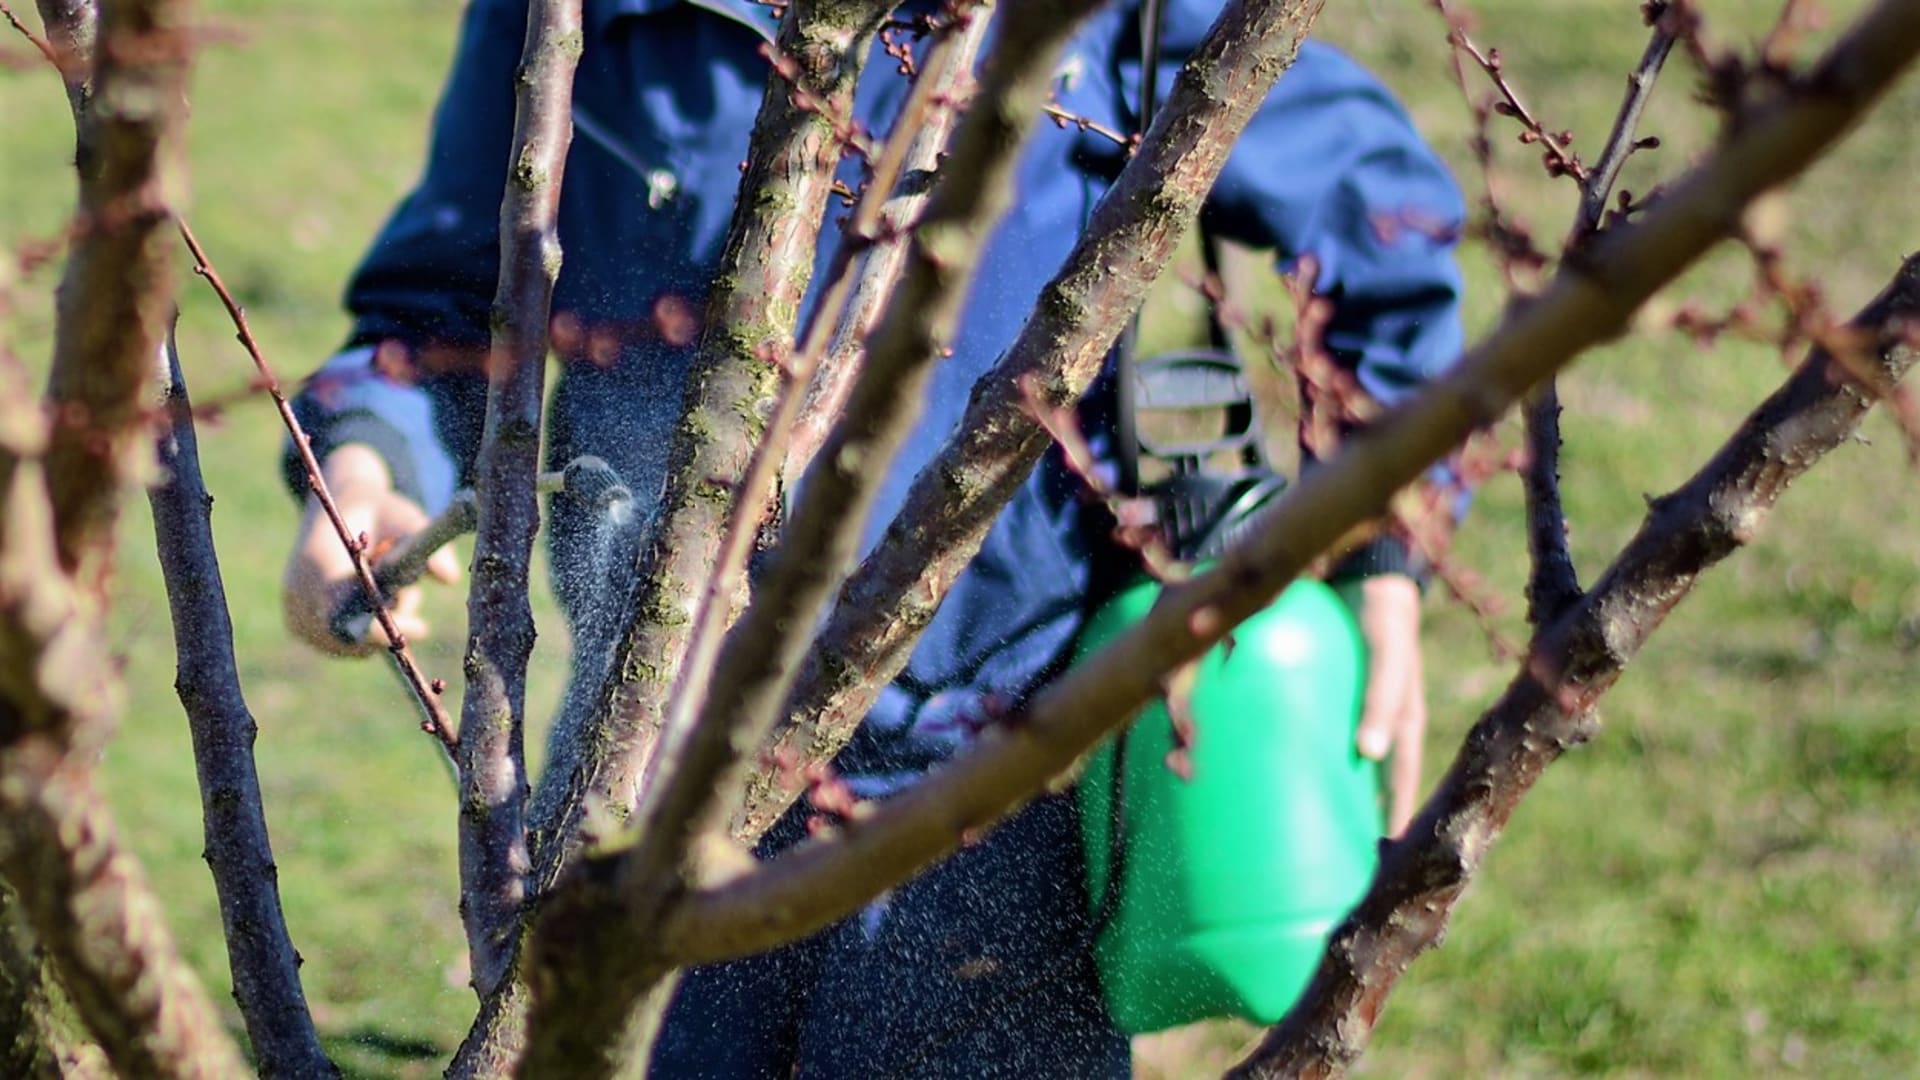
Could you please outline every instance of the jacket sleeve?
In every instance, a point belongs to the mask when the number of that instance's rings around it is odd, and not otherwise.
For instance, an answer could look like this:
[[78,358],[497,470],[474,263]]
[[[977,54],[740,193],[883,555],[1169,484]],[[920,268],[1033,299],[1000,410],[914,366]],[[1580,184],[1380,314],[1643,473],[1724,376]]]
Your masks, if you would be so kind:
[[[1323,344],[1377,402],[1390,407],[1454,364],[1462,353],[1461,276],[1453,251],[1464,220],[1464,203],[1451,175],[1385,88],[1364,69],[1329,46],[1309,41],[1253,120],[1223,171],[1208,207],[1209,223],[1223,237],[1278,250],[1284,263],[1310,255],[1318,265],[1315,291],[1332,302]],[[1384,534],[1356,549],[1329,573],[1334,580],[1401,572],[1424,580],[1428,567],[1397,535]],[[1441,463],[1430,474],[1436,482],[1458,491],[1453,471]],[[1455,515],[1466,510],[1465,492],[1460,490]]]
[[[469,471],[482,417],[473,411],[472,373],[423,373],[410,359],[421,346],[486,347],[489,335],[489,311],[498,273],[498,220],[512,135],[514,77],[524,37],[525,5],[499,0],[474,0],[465,13],[454,66],[436,111],[426,171],[417,186],[394,211],[348,285],[345,301],[356,321],[348,346],[315,373],[293,403],[319,458],[346,443],[367,444],[387,460],[399,489],[433,512],[443,505],[461,476]],[[284,457],[287,482],[296,495],[305,494],[306,478],[290,445]],[[375,364],[376,347],[385,342],[401,347],[382,350]]]
[[1465,215],[1461,196],[1450,174],[1385,89],[1369,73],[1330,47],[1309,41],[1254,119],[1227,162],[1208,205],[1208,224],[1221,236],[1258,247],[1275,247],[1286,264],[1310,254],[1319,266],[1315,290],[1332,302],[1325,345],[1379,402],[1391,406],[1457,361],[1462,349],[1461,280],[1453,249]]

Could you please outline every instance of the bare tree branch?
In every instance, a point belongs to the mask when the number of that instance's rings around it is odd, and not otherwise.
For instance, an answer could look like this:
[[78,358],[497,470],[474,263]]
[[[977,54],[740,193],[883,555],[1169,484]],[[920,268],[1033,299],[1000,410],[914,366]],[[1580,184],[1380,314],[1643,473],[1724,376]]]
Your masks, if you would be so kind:
[[[1321,6],[1320,0],[1245,0],[1227,6],[1185,67],[1139,151],[1101,200],[1061,273],[1045,288],[1016,342],[976,390],[954,439],[920,472],[881,542],[849,581],[799,674],[773,747],[774,755],[823,761],[845,743],[883,686],[904,666],[916,639],[1050,439],[1030,412],[1022,383],[1029,378],[1050,406],[1074,403],[1091,385],[1119,333],[1193,221],[1240,132],[1292,58]],[[734,831],[756,837],[782,813],[794,795],[765,774],[755,778]]]
[[[0,0],[0,15],[13,29],[26,38],[45,59],[64,75],[64,71],[60,54],[45,38],[36,33],[21,20],[4,0]],[[76,118],[82,111],[76,107]]]
[[[843,316],[857,283],[883,276],[886,295],[894,293],[905,265],[906,244],[882,235],[888,211],[925,202],[924,186],[915,194],[894,195],[895,184],[917,154],[931,168],[945,147],[955,109],[937,107],[958,83],[969,81],[977,52],[990,23],[992,0],[984,0],[958,16],[959,24],[946,27],[918,74],[914,87],[882,151],[828,272],[829,284],[812,313],[807,333],[787,372],[788,379],[774,413],[756,447],[717,562],[708,582],[669,708],[664,747],[673,748],[677,735],[699,724],[741,722],[709,716],[709,695],[736,594],[761,522],[760,510],[774,494],[776,480],[790,463],[789,437],[797,436],[803,410],[817,403],[810,389],[830,339],[838,336],[849,320]],[[780,620],[795,617],[776,594],[764,593],[750,607],[739,633],[744,637],[767,634],[769,610]],[[655,776],[670,766],[664,749],[652,769]],[[722,686],[741,675],[739,671],[721,671]],[[828,382],[842,378],[845,371],[831,371]],[[716,790],[727,793],[733,786],[722,781]],[[873,248],[864,268],[859,255]],[[738,651],[728,648],[738,666]],[[789,624],[796,635],[800,624]]]
[[19,372],[0,367],[8,385],[0,387],[0,592],[9,602],[0,606],[0,872],[16,890],[35,937],[47,951],[81,1018],[124,1076],[238,1076],[241,1061],[202,988],[177,953],[137,863],[118,841],[109,812],[94,787],[89,767],[120,704],[120,688],[97,622],[99,611],[58,567],[52,513],[38,450],[46,443],[42,417]]
[[[657,738],[667,693],[683,658],[699,593],[695,585],[710,576],[734,502],[791,347],[795,318],[813,268],[815,245],[832,189],[833,174],[849,133],[844,124],[872,36],[891,7],[887,0],[802,0],[787,7],[774,51],[775,63],[755,126],[733,226],[715,278],[703,339],[689,375],[685,411],[651,545],[644,546],[598,712],[579,732],[560,732],[576,762],[549,768],[529,806],[528,836],[533,866],[529,892],[537,897],[549,890],[582,840],[589,818],[602,813],[623,822],[635,806],[638,780]],[[448,1071],[453,1076],[497,1076],[516,1065],[524,1039],[526,989],[515,972],[489,995]]]
[[623,822],[636,804],[638,782],[658,736],[666,698],[684,657],[703,582],[712,574],[730,515],[792,349],[795,319],[808,287],[836,164],[848,139],[853,94],[873,35],[891,7],[889,0],[796,0],[782,19],[765,97],[755,126],[733,225],[714,279],[702,341],[689,373],[683,418],[667,468],[666,488],[651,544],[646,545],[593,730],[578,736],[579,762],[571,775],[543,780],[532,814],[536,894],[549,888],[576,843],[586,815],[604,812]]
[[530,6],[519,80],[508,183],[500,213],[500,259],[484,431],[476,468],[478,524],[469,598],[469,633],[459,749],[461,910],[471,954],[472,985],[483,999],[507,975],[530,869],[523,812],[527,791],[524,744],[526,671],[536,635],[529,599],[529,569],[540,515],[536,491],[551,300],[561,263],[558,220],[564,168],[572,136],[571,107],[574,75],[583,45],[581,0],[543,0]]
[[[61,73],[76,124],[77,157],[84,170],[92,152],[92,142],[87,121],[92,92],[92,61],[98,21],[94,0],[37,0],[37,7],[42,18],[49,58]],[[19,25],[9,12],[9,21]]]
[[361,538],[353,534],[334,501],[307,436],[250,327],[243,309],[227,286],[184,218],[179,220],[179,231],[194,260],[194,272],[208,283],[220,299],[236,329],[237,338],[256,367],[262,386],[272,399],[305,473],[308,490],[316,498],[353,562],[362,592],[388,640],[387,649],[421,710],[423,731],[435,738],[451,759],[457,753],[457,738],[439,698],[440,682],[426,678],[391,614]]
[[951,58],[930,57],[917,79],[915,102],[910,103],[889,139],[889,145],[909,134],[898,185],[870,192],[885,199],[871,223],[856,223],[851,236],[868,246],[843,314],[822,324],[833,331],[806,397],[783,468],[789,484],[798,481],[839,418],[864,361],[869,338],[897,287],[906,263],[908,237],[929,196],[952,131],[971,94],[975,59],[991,21],[992,3],[983,1],[967,9],[966,24],[951,31]]
[[987,827],[1063,771],[1096,741],[1159,692],[1163,673],[1198,657],[1240,621],[1262,608],[1319,553],[1365,519],[1475,428],[1495,419],[1541,379],[1623,329],[1638,306],[1738,227],[1741,213],[1753,200],[1797,174],[1836,142],[1920,53],[1920,9],[1899,0],[1884,0],[1861,19],[1795,87],[1749,109],[1719,150],[1647,209],[1634,226],[1601,234],[1582,258],[1563,267],[1540,297],[1516,309],[1452,371],[1346,444],[1338,456],[1291,488],[1210,571],[1166,588],[1148,617],[1040,692],[1024,714],[987,730],[973,748],[910,790],[884,801],[832,838],[802,845],[762,869],[679,904],[665,931],[666,945],[691,964],[756,951],[825,925]]
[[998,45],[987,58],[979,92],[963,120],[911,245],[902,282],[869,343],[869,357],[846,412],[804,480],[797,508],[743,622],[727,640],[717,661],[712,698],[696,723],[664,745],[641,795],[636,839],[610,877],[618,882],[611,892],[587,882],[554,900],[536,930],[529,982],[535,992],[523,1075],[601,1075],[619,1066],[608,1057],[638,1000],[675,964],[671,957],[648,956],[655,921],[680,890],[679,870],[699,815],[715,798],[715,783],[774,717],[807,631],[858,541],[865,516],[889,463],[917,419],[930,367],[942,357],[956,329],[969,283],[994,224],[1011,204],[1019,153],[1047,96],[1058,55],[1099,0],[1017,0],[1004,11]]
[[[37,939],[46,949],[75,1006],[121,1076],[222,1080],[246,1074],[242,1059],[199,982],[179,955],[161,916],[161,908],[135,858],[120,844],[109,812],[86,767],[44,737],[30,736],[7,743],[0,755],[0,871],[18,892]],[[14,720],[15,701],[0,700],[0,729]],[[86,677],[103,678],[101,668]]]
[[1653,88],[1675,41],[1672,28],[1656,15],[1654,29],[1641,58],[1628,77],[1628,87],[1607,142],[1582,191],[1581,204],[1576,226],[1577,235],[1590,233],[1602,225],[1608,200],[1620,174],[1630,156],[1644,145],[1636,136],[1640,120],[1651,97]]
[[149,490],[159,560],[168,595],[178,661],[176,688],[188,719],[202,804],[206,859],[218,894],[236,1001],[264,1076],[303,1078],[339,1075],[321,1048],[299,978],[299,958],[286,927],[253,752],[257,728],[244,699],[233,651],[233,631],[211,527],[212,500],[202,480],[192,409],[177,354],[169,342],[167,379],[163,391],[166,426],[159,439],[159,460],[166,479]]
[[[79,217],[58,299],[54,362],[49,387],[51,430],[44,430],[27,393],[8,393],[0,425],[0,589],[8,598],[0,622],[0,865],[77,1011],[122,1076],[229,1077],[245,1072],[239,1054],[195,977],[179,956],[136,860],[122,846],[89,769],[121,696],[99,627],[123,489],[151,468],[145,399],[174,296],[168,226],[180,185],[188,53],[185,0],[128,0],[110,7],[99,23],[91,94],[64,66],[79,133]],[[93,32],[92,5],[44,0],[40,5],[55,51],[86,59]]]
[[871,505],[896,453],[920,417],[928,378],[952,341],[975,268],[995,224],[1012,204],[1017,155],[1049,95],[1057,57],[1099,0],[1014,1],[1001,17],[1000,42],[986,60],[977,97],[959,125],[924,214],[916,226],[901,280],[870,340],[866,362],[846,408],[799,487],[801,500],[771,558],[751,604],[717,660],[712,695],[683,739],[667,743],[643,796],[638,818],[642,843],[630,853],[631,872],[644,881],[657,875],[640,861],[649,856],[648,839],[661,836],[663,867],[675,863],[702,808],[712,804],[743,749],[759,746],[777,715],[811,631],[857,548]]
[[54,358],[47,394],[56,416],[46,460],[54,511],[59,564],[90,594],[103,589],[112,568],[113,530],[126,489],[150,471],[152,446],[145,413],[151,366],[159,352],[174,300],[173,243],[168,226],[184,188],[185,87],[189,63],[188,0],[131,0],[109,6],[100,21],[92,100],[79,128],[98,144],[80,159],[77,227],[58,294]]
[[[1600,730],[1593,705],[1704,572],[1750,541],[1788,485],[1851,437],[1870,407],[1920,358],[1915,331],[1920,321],[1920,258],[1909,258],[1886,290],[1856,317],[1851,326],[1862,336],[1863,355],[1844,360],[1818,348],[1691,480],[1673,493],[1653,501],[1641,529],[1577,607],[1539,634],[1526,666],[1470,733],[1446,778],[1403,838],[1387,846],[1374,887],[1330,941],[1326,957],[1300,1004],[1232,1075],[1248,1077],[1338,1076],[1358,1058],[1398,977],[1417,956],[1438,942],[1458,900],[1519,802],[1550,763]],[[1865,366],[1877,385],[1863,386],[1855,373]]]
[[[1556,381],[1550,378],[1530,396],[1523,410],[1528,452],[1522,476],[1527,510],[1530,570],[1527,588],[1529,624],[1537,628],[1549,625],[1582,597],[1577,572],[1568,546],[1567,523],[1559,492],[1560,412]],[[1639,122],[1675,37],[1665,23],[1656,18],[1656,25],[1641,59],[1628,78],[1628,89],[1597,165],[1582,180],[1581,202],[1569,246],[1570,251],[1601,226],[1611,190],[1628,158],[1640,144],[1636,136]]]
[[1546,626],[1580,599],[1581,593],[1568,542],[1566,517],[1559,490],[1560,426],[1561,407],[1555,380],[1549,380],[1529,394],[1522,411],[1527,450],[1522,476],[1528,526],[1529,576],[1526,591],[1529,626]]

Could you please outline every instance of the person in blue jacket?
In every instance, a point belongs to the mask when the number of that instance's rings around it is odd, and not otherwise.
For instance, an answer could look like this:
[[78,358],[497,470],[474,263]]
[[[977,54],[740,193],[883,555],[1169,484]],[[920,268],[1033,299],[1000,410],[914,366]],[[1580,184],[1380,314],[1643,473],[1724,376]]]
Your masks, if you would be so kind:
[[[635,493],[642,512],[620,535],[556,498],[548,519],[555,587],[575,635],[577,687],[599,685],[613,631],[607,599],[625,597],[637,538],[657,501],[705,293],[727,232],[776,21],[753,0],[585,0],[585,46],[575,84],[575,136],[563,183],[560,228],[565,257],[553,304],[561,376],[550,408],[549,456],[556,466],[584,453],[606,458]],[[1044,797],[974,846],[840,925],[781,951],[688,973],[660,1036],[656,1077],[1128,1076],[1128,1043],[1107,1018],[1088,953],[1087,909],[1072,803]],[[480,438],[497,234],[527,6],[520,0],[472,0],[435,123],[426,174],[391,217],[346,291],[355,326],[344,348],[314,374],[296,404],[349,525],[381,542],[414,532],[468,480]],[[1389,405],[1447,366],[1461,351],[1460,280],[1450,245],[1464,212],[1455,183],[1380,83],[1337,50],[1310,41],[1253,120],[1207,201],[1206,220],[1215,236],[1318,261],[1318,288],[1334,305],[1325,344],[1373,396]],[[913,653],[836,764],[859,795],[883,798],[955,753],[990,695],[1019,700],[1059,666],[1083,619],[1098,543],[1072,477],[1050,457],[1011,502]],[[1125,156],[1101,134],[1039,119],[1018,171],[1017,202],[988,245],[950,357],[938,366],[925,417],[888,473],[865,543],[874,543],[915,475],[955,428],[972,384],[1009,344]],[[1337,573],[1359,577],[1372,663],[1359,742],[1362,754],[1395,762],[1390,820],[1401,824],[1411,811],[1425,717],[1418,656],[1418,593],[1404,548],[1384,539],[1351,556]],[[1055,80],[1061,106],[1113,129],[1132,130],[1143,69],[1137,5],[1124,2],[1092,18],[1065,54]],[[363,652],[332,637],[328,617],[352,586],[348,561],[311,499],[287,566],[283,597],[295,633],[325,652]],[[1167,0],[1157,82],[1163,89],[1217,14],[1218,0]],[[886,57],[875,55],[857,93],[856,116],[870,131],[887,132],[909,86]],[[411,590],[395,601],[403,633],[425,633]],[[430,567],[447,581],[459,574],[448,549]],[[820,246],[823,266],[839,239],[830,223]]]

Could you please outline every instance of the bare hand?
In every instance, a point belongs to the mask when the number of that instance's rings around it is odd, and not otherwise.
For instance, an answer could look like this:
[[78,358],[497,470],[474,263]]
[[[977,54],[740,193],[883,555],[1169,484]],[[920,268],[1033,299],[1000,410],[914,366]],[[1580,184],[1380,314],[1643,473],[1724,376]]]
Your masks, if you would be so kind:
[[[353,590],[359,589],[352,560],[316,498],[309,496],[304,516],[287,563],[282,584],[283,611],[289,628],[297,638],[321,652],[342,656],[364,656],[386,646],[388,638],[376,619],[365,644],[353,645],[335,636],[330,625],[333,613]],[[368,537],[377,552],[425,527],[428,517],[416,503],[395,491],[385,462],[369,447],[351,444],[333,451],[323,464],[323,475],[351,535]],[[427,638],[430,628],[420,613],[421,594],[418,586],[399,589],[389,607],[398,631],[409,640]],[[446,583],[458,582],[460,570],[453,547],[437,550],[426,565],[430,576]]]
[[1423,747],[1428,719],[1420,638],[1420,593],[1418,585],[1406,575],[1390,574],[1367,578],[1361,585],[1360,624],[1369,649],[1370,662],[1361,721],[1356,738],[1359,752],[1369,759],[1388,762],[1388,834],[1397,836],[1406,828],[1418,806]]

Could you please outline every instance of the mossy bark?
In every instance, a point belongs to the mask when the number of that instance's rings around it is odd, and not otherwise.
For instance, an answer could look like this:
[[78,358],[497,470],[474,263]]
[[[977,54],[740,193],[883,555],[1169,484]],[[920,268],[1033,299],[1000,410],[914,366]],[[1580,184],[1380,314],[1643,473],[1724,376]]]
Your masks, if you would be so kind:
[[[1030,379],[1050,406],[1072,404],[1092,385],[1111,346],[1194,222],[1234,143],[1298,48],[1321,6],[1321,0],[1249,0],[1229,5],[1182,70],[1153,129],[1096,209],[1061,272],[1046,286],[1015,343],[973,393],[958,433],[920,473],[880,544],[849,580],[804,663],[769,751],[781,759],[824,760],[845,743],[880,691],[899,671],[954,581],[973,557],[1001,509],[1037,463],[1050,438],[1028,410],[1023,384]],[[736,835],[750,839],[771,826],[794,796],[781,785],[760,781],[734,824]]]
[[90,1040],[24,920],[15,895],[0,884],[0,1075],[28,1080],[106,1080],[112,1075],[103,1051]]
[[791,4],[778,32],[775,65],[754,131],[731,232],[714,279],[703,335],[685,387],[684,421],[670,457],[667,484],[651,542],[641,552],[637,582],[597,717],[580,736],[579,766],[572,776],[545,781],[565,785],[564,796],[536,798],[534,891],[546,890],[583,837],[580,826],[591,816],[615,807],[624,818],[637,802],[639,781],[658,739],[668,692],[684,658],[701,591],[687,584],[708,581],[754,446],[781,383],[782,365],[793,349],[795,316],[808,287],[837,164],[846,142],[854,92],[872,37],[891,7],[886,2],[803,3]]
[[529,599],[530,569],[540,514],[536,489],[552,296],[562,264],[558,222],[563,176],[572,136],[572,90],[582,46],[582,0],[542,0],[531,7],[524,42],[510,160],[514,161],[500,210],[500,269],[495,298],[486,413],[476,468],[477,527],[468,603],[469,634],[464,663],[467,679],[456,758],[461,789],[459,835],[462,919],[468,941],[474,990],[484,1001],[509,975],[526,899],[530,862],[524,811],[528,790],[524,745],[526,670],[537,637]]

